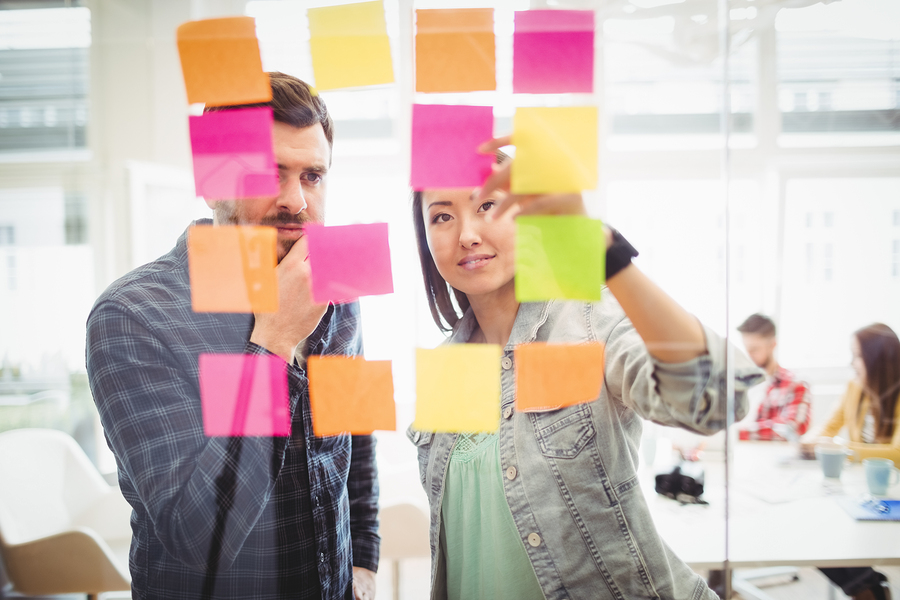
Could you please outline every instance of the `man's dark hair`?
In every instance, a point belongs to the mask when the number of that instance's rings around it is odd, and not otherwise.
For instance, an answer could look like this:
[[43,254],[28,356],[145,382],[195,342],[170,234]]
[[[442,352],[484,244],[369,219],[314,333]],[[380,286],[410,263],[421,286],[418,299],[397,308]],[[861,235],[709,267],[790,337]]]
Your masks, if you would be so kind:
[[768,316],[756,313],[749,316],[737,329],[740,333],[759,335],[765,337],[775,337],[776,333],[776,327],[774,322]]
[[334,124],[321,97],[314,93],[309,85],[296,77],[279,72],[268,72],[272,93],[272,100],[268,102],[233,106],[206,107],[203,112],[211,112],[241,108],[248,108],[268,106],[272,108],[274,120],[297,128],[309,127],[317,123],[321,124],[330,147],[333,146]]

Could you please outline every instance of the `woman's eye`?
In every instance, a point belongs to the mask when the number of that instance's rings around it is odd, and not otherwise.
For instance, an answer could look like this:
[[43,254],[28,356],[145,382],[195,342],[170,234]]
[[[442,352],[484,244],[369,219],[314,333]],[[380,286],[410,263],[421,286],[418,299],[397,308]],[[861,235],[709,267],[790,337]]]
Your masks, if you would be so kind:
[[437,223],[444,223],[450,220],[450,215],[445,213],[441,213],[436,215],[432,218],[432,223],[436,224]]
[[480,205],[479,212],[486,212],[490,210],[495,204],[495,201],[491,200],[484,202],[481,206]]

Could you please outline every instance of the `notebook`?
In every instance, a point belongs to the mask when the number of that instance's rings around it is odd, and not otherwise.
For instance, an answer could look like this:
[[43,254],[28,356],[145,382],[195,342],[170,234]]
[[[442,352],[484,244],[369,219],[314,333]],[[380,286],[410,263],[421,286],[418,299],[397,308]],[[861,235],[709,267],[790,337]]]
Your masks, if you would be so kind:
[[889,512],[882,512],[875,509],[871,504],[865,503],[860,498],[848,497],[842,497],[836,499],[845,511],[856,520],[887,521],[900,521],[900,500],[884,500],[876,501],[888,507]]

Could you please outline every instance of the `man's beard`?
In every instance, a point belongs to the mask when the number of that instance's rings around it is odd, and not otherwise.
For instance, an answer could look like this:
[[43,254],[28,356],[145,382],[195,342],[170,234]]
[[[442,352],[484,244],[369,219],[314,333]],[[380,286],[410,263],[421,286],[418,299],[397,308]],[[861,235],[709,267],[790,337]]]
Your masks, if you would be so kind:
[[[258,222],[253,222],[247,219],[239,200],[221,201],[215,204],[214,213],[216,223],[223,225],[239,225],[276,227],[288,224],[304,225],[314,221],[306,210],[294,215],[283,213],[265,217]],[[278,248],[277,259],[279,264],[298,240],[288,239],[277,239]]]

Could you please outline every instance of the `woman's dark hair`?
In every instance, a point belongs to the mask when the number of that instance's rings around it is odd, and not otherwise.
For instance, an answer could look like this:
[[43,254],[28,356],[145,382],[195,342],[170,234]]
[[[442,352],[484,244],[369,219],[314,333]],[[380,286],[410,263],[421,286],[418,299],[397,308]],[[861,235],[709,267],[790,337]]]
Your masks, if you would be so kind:
[[866,371],[866,390],[872,397],[872,409],[876,424],[876,438],[890,438],[893,434],[895,425],[894,420],[896,405],[900,391],[900,341],[894,331],[885,324],[876,323],[858,330],[854,334],[860,346],[861,355]]
[[439,329],[445,332],[451,331],[462,316],[453,305],[452,296],[463,315],[470,305],[465,294],[449,285],[439,272],[433,258],[427,242],[423,210],[423,191],[413,191],[412,211],[417,245],[425,286],[426,294],[432,316]]

